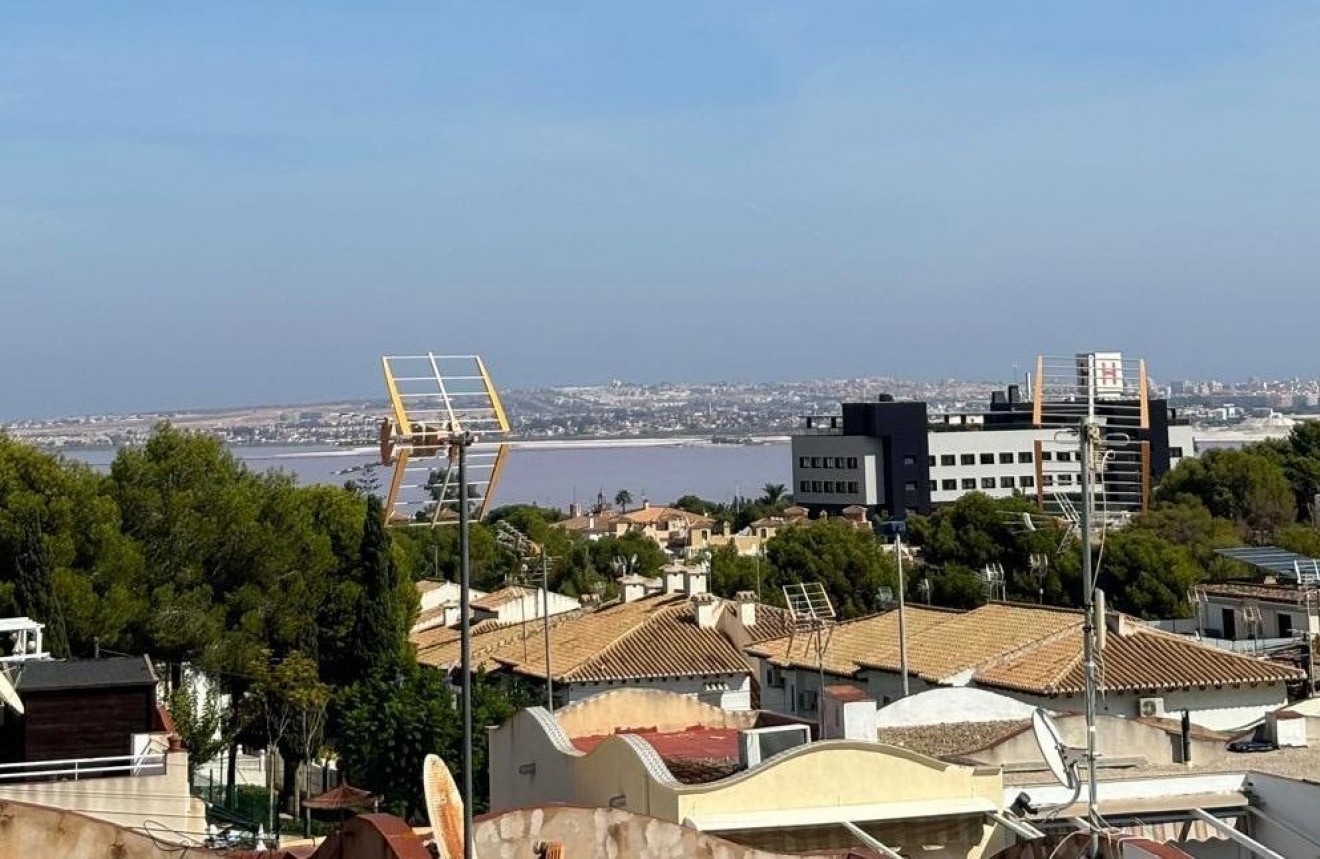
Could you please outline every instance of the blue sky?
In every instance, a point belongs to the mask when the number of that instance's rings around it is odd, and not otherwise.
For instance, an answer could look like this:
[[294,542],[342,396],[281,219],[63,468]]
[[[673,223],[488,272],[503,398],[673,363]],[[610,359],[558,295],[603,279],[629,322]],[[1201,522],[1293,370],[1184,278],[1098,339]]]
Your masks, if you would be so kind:
[[885,374],[999,379],[1037,354],[1112,347],[1147,356],[1156,376],[1320,375],[1315,339],[1320,261],[1320,10],[1303,3],[957,3],[86,3],[11,2],[0,5],[0,418],[377,395],[380,352],[483,352],[504,387],[630,379],[768,379]]

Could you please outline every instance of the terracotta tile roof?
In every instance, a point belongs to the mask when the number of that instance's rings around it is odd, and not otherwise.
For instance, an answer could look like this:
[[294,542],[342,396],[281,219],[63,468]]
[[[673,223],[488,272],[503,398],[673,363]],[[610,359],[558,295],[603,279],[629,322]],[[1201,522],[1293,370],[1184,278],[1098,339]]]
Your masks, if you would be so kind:
[[506,604],[537,592],[529,588],[520,586],[507,586],[474,600],[470,603],[473,608],[488,611],[494,611]]
[[425,593],[442,587],[445,583],[440,581],[426,579],[415,582],[416,590],[420,593]]
[[[578,614],[569,621],[551,625],[551,673],[559,682],[599,682],[613,680],[748,673],[751,667],[727,637],[716,628],[702,629],[696,623],[694,610],[687,597],[680,595],[658,595],[626,603],[617,603],[597,611]],[[520,673],[540,678],[545,676],[544,653],[539,649],[530,652],[506,647],[493,652],[492,659]]]
[[1315,589],[1303,589],[1295,585],[1275,584],[1247,581],[1225,581],[1214,583],[1208,583],[1198,586],[1197,590],[1211,596],[1220,596],[1234,598],[1248,598],[1295,605],[1307,603],[1308,598],[1320,603],[1320,596]]
[[[1056,635],[1072,627],[1080,628],[1082,618],[1079,612],[1058,608],[1001,603],[991,603],[968,612],[953,615],[935,629],[908,630],[907,653],[908,670],[929,681],[938,682]],[[858,660],[864,667],[899,671],[901,666],[896,642],[891,646]]]
[[[1135,621],[1123,619],[1120,632],[1110,629],[1101,661],[1101,688],[1113,691],[1145,691],[1228,686],[1249,683],[1294,681],[1304,675],[1299,670],[1266,660],[1235,653],[1147,627]],[[1077,628],[980,669],[974,676],[976,684],[1044,695],[1070,695],[1084,693],[1081,629]]]
[[[638,736],[654,748],[671,772],[679,781],[690,784],[705,783],[729,776],[741,769],[738,746],[739,732],[737,728],[715,728],[696,725],[680,731],[659,732],[642,730],[630,730],[622,732]],[[588,736],[572,738],[573,745],[580,751],[589,752],[613,735]]]
[[[836,624],[829,637],[823,660],[825,670],[838,676],[853,676],[867,662],[898,660],[898,611],[884,613]],[[773,664],[785,667],[817,668],[817,655],[813,635],[804,634],[788,635],[762,642],[748,648],[749,653],[766,658]],[[909,642],[917,635],[938,627],[959,617],[955,612],[912,606],[905,608],[905,624]]]
[[[786,609],[757,602],[755,610],[755,624],[746,628],[749,644],[756,644],[789,635],[792,631],[791,613]],[[738,605],[729,601],[724,609],[736,617],[738,612]]]
[[431,627],[442,621],[445,614],[445,608],[443,606],[419,612],[413,626],[413,630],[418,630]]
[[621,515],[614,511],[605,511],[601,513],[586,514],[562,520],[552,524],[557,527],[572,531],[605,530],[612,530],[612,523]]
[[714,519],[678,508],[659,506],[650,506],[622,513],[619,517],[631,524],[640,525],[648,525],[663,521],[680,521],[691,527],[708,527],[714,524]]
[[[491,667],[491,653],[504,649],[522,649],[524,641],[539,642],[542,628],[539,620],[522,623],[517,621],[502,623],[493,618],[475,623],[471,626],[471,643],[473,666],[478,669]],[[417,658],[419,663],[444,669],[448,669],[458,664],[461,658],[460,630],[456,627],[438,627],[411,634],[410,641],[417,647]],[[566,617],[562,615],[552,619],[552,631],[556,620]]]

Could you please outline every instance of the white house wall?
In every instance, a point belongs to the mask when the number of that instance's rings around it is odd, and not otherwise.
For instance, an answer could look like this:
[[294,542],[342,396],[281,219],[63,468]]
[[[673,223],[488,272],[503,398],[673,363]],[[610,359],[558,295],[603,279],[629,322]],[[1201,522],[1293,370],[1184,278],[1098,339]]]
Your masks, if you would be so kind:
[[[1287,702],[1286,688],[1281,684],[1260,684],[1252,686],[1181,690],[1158,693],[1111,692],[1103,693],[1097,697],[1097,713],[1123,716],[1137,716],[1140,698],[1158,698],[1163,700],[1163,716],[1179,719],[1183,710],[1189,711],[1189,718],[1196,725],[1215,731],[1232,731],[1252,724],[1264,718],[1265,713],[1278,708]],[[1085,709],[1084,696],[1045,697],[1004,690],[995,690],[1033,705],[1056,711],[1081,712]]]

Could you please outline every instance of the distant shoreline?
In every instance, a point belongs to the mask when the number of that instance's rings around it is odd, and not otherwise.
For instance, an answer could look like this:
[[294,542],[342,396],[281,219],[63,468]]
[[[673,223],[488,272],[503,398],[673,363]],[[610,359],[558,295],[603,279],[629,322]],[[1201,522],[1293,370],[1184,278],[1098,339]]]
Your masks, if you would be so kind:
[[[738,447],[788,444],[791,438],[786,435],[752,436],[737,438],[698,436],[622,437],[599,438],[593,437],[555,439],[508,439],[510,449],[525,450],[547,450],[676,447]],[[376,452],[377,446],[365,444],[341,445],[319,441],[311,442],[274,441],[270,442],[245,443],[225,442],[226,446],[233,449],[259,451],[263,449],[297,449],[264,457],[271,459],[304,457],[310,455],[333,456],[360,456]],[[49,452],[87,452],[116,450],[124,445],[104,444],[80,444],[54,445],[34,443],[36,447]]]

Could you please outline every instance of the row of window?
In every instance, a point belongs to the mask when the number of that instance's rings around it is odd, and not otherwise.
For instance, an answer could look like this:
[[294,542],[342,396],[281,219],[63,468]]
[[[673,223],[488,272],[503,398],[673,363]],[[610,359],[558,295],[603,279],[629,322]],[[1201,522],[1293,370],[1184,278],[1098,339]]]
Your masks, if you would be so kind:
[[855,495],[859,493],[859,483],[854,481],[813,481],[803,480],[798,483],[800,493],[825,494],[833,494],[838,493]]
[[[978,489],[991,490],[996,488],[1003,489],[1030,489],[1035,487],[1035,476],[1025,475],[1018,477],[1009,476],[976,478],[944,479],[938,482],[939,491],[970,491]],[[1060,485],[1073,485],[1073,474],[1042,475],[1042,486],[1054,486],[1056,482]],[[930,481],[930,491],[936,491],[937,481]]]
[[798,465],[800,469],[814,468],[857,469],[859,460],[855,457],[814,457],[800,456]]
[[[1002,465],[1019,464],[1031,464],[1034,460],[1034,454],[1028,451],[1015,453],[1007,452],[974,454],[966,453],[958,455],[952,454],[943,454],[939,456],[938,465],[943,467],[968,466],[981,465],[993,465],[997,463]],[[1040,459],[1044,462],[1052,461],[1067,462],[1074,460],[1071,451],[1042,451]],[[931,455],[928,463],[930,467],[937,467],[936,457]]]

